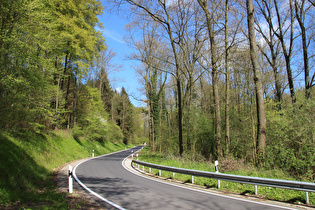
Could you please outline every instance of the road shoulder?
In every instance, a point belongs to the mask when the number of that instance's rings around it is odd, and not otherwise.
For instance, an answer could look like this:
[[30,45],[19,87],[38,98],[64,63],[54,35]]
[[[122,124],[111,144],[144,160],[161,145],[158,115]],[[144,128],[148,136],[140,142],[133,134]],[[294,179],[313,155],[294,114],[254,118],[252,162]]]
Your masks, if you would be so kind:
[[282,202],[277,201],[269,200],[252,195],[242,195],[234,193],[223,191],[216,189],[212,188],[208,188],[203,186],[187,183],[172,179],[169,179],[162,177],[157,176],[144,171],[143,171],[141,166],[138,168],[131,165],[132,158],[130,158],[132,157],[128,158],[124,161],[124,165],[127,169],[136,174],[146,177],[150,179],[154,179],[159,182],[167,183],[181,187],[188,188],[213,194],[218,194],[224,196],[232,197],[237,199],[248,200],[255,202],[263,203],[271,205],[279,206],[283,207],[288,208],[303,210],[314,210],[315,208],[306,206],[304,205],[300,205]]
[[62,166],[55,170],[54,175],[55,173],[55,177],[54,177],[58,192],[62,193],[66,193],[68,203],[70,207],[70,209],[87,209],[94,210],[92,209],[102,210],[107,209],[103,207],[95,200],[94,196],[89,193],[85,190],[74,180],[73,181],[73,193],[71,194],[68,193],[68,174],[69,166],[70,164],[73,168],[80,163],[91,158],[85,158],[87,159],[82,159],[73,161]]

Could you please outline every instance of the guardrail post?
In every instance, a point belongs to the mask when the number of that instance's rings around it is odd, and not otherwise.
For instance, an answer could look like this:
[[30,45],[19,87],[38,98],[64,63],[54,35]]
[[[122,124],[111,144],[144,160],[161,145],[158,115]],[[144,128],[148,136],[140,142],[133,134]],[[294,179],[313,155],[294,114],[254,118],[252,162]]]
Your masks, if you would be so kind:
[[72,171],[72,167],[73,166],[69,165],[68,177],[69,183],[69,193],[72,193],[73,191],[73,184]]
[[[219,173],[218,166],[218,160],[216,160],[215,163],[215,172],[218,173]],[[218,180],[218,189],[220,189],[220,180]]]
[[194,176],[192,176],[192,184],[194,184]]
[[136,155],[138,161],[138,152]]
[[[143,166],[149,167],[149,172],[152,173],[152,168],[159,170],[158,176],[161,176],[161,171],[163,170],[173,172],[173,179],[175,179],[175,172],[181,173],[192,176],[192,182],[194,182],[194,176],[201,176],[210,178],[217,179],[218,183],[218,190],[220,187],[220,179],[222,178],[223,180],[235,182],[244,183],[254,185],[255,191],[255,195],[259,194],[258,193],[258,185],[262,185],[271,187],[291,189],[294,190],[300,190],[305,192],[305,203],[309,205],[309,192],[315,192],[315,183],[295,181],[282,180],[274,179],[261,178],[245,176],[233,175],[226,176],[226,174],[220,174],[219,172],[218,161],[215,161],[215,173],[211,172],[183,169],[173,167],[169,167],[155,164],[145,163],[144,161]],[[142,161],[132,160],[133,165],[139,162],[142,166]],[[176,169],[181,169],[177,171]]]
[[144,166],[142,166],[142,170],[144,171]]

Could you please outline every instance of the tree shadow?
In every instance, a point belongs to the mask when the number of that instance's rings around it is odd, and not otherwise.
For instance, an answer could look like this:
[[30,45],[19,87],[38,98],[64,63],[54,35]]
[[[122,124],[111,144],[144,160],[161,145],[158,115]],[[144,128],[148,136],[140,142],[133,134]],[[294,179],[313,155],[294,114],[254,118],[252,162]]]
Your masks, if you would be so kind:
[[[20,207],[32,203],[42,202],[50,205],[54,205],[61,201],[64,196],[60,193],[58,193],[53,190],[54,186],[52,181],[51,174],[48,170],[43,167],[38,165],[26,151],[9,140],[9,137],[0,134],[0,206],[10,204],[16,207],[16,205]],[[42,138],[38,141],[44,140]]]
[[204,184],[204,186],[208,189],[217,187],[217,185],[216,184],[208,185],[209,184]]
[[74,140],[81,146],[83,146],[82,141],[78,138],[80,137],[74,136],[73,135]]
[[254,191],[250,190],[246,190],[241,193],[239,194],[242,195],[254,194]]
[[297,203],[301,202],[302,203],[306,203],[306,202],[305,198],[301,196],[297,196],[297,197],[289,199],[290,200],[286,200],[286,202],[291,203]]

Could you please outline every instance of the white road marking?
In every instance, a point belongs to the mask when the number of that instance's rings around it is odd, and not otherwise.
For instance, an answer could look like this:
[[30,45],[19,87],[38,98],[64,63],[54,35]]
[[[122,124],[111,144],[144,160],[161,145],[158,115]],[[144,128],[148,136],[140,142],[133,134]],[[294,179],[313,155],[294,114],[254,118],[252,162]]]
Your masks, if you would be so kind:
[[208,194],[221,197],[228,198],[241,201],[258,204],[274,207],[285,209],[287,209],[294,210],[295,208],[286,207],[282,206],[278,206],[276,205],[259,202],[240,198],[232,197],[226,195],[218,194],[206,191],[200,190],[179,185],[153,178],[142,175],[140,172],[135,172],[135,171],[130,169],[125,166],[125,163],[128,157],[127,157],[123,160],[122,164],[125,169],[134,174],[141,177],[157,182],[173,186],[190,190]]
[[88,159],[89,160],[85,160],[76,165],[73,170],[73,175],[76,181],[85,189],[89,192],[103,201],[104,201],[109,204],[117,208],[118,209],[122,210],[126,210],[126,209],[120,206],[119,205],[112,202],[105,198],[93,191],[81,182],[79,178],[76,175],[76,168],[81,164],[92,159],[94,159],[110,155],[121,152],[122,151],[117,151],[119,152],[116,152],[100,156]]

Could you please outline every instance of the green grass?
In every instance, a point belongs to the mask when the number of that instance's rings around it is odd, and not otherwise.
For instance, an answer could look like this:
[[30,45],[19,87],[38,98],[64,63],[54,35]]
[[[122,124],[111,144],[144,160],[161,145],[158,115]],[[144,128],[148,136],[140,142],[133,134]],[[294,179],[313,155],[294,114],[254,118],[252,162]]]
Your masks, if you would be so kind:
[[69,209],[65,193],[58,193],[52,179],[54,169],[68,162],[82,158],[91,157],[93,148],[96,156],[120,150],[125,149],[125,144],[114,144],[110,142],[103,142],[80,140],[73,139],[71,135],[71,131],[58,130],[46,135],[36,135],[31,133],[27,133],[17,135],[13,135],[9,133],[0,133],[0,208],[16,208],[21,209],[25,208],[38,209]]
[[[146,162],[168,166],[190,169],[213,172],[215,172],[214,163],[206,162],[196,162],[192,161],[187,158],[181,158],[174,156],[167,156],[157,153],[150,152],[146,147],[141,153],[139,160]],[[276,188],[270,187],[258,186],[258,197],[264,198],[272,200],[280,201],[292,203],[305,203],[305,191],[299,191]],[[259,177],[268,178],[290,180],[297,180],[293,177],[290,177],[284,172],[280,170],[268,170],[258,169],[252,166],[250,167],[239,168],[239,170],[227,171],[223,173],[239,175]],[[225,181],[221,181],[220,190],[239,194],[248,195],[254,195],[255,193],[253,185],[230,182]],[[194,177],[194,184],[205,186],[209,188],[213,188],[217,189],[218,185],[217,180],[213,179],[206,178],[200,177]],[[175,173],[175,179],[184,182],[191,182],[192,178],[188,175],[179,174]],[[173,179],[173,172],[162,171],[162,177]],[[309,193],[310,205],[315,205],[315,193]],[[151,169],[151,174],[159,175],[159,170]],[[146,171],[149,171],[148,168],[145,168]],[[139,167],[142,169],[142,166]]]

